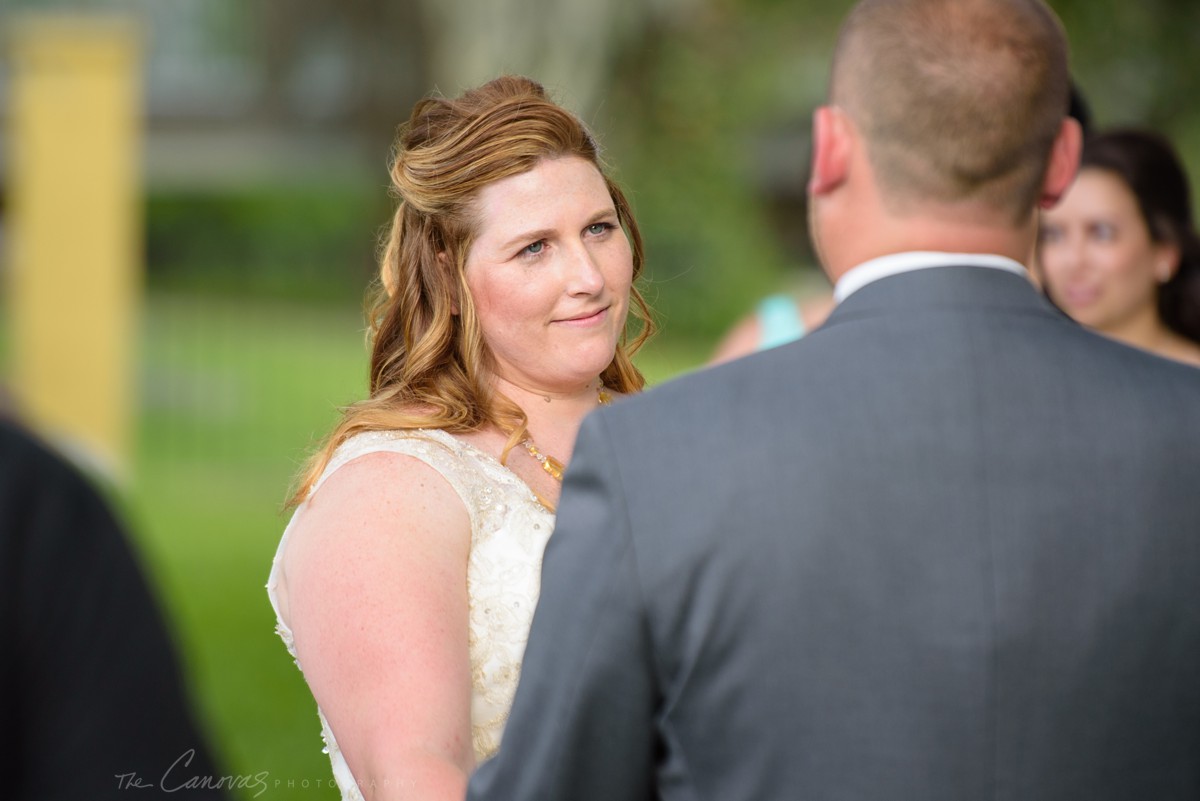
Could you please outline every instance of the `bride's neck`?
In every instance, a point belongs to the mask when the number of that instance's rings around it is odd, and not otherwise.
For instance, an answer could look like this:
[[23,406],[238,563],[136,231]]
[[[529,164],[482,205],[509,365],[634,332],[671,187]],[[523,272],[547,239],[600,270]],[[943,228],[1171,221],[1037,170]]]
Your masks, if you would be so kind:
[[589,412],[599,404],[602,385],[599,377],[575,389],[548,393],[541,390],[531,389],[503,378],[497,378],[494,383],[498,391],[510,399],[524,410],[531,422],[536,419],[552,424],[559,422],[564,423],[575,419],[576,425]]
[[584,417],[600,404],[602,385],[599,378],[573,390],[551,394],[526,388],[502,378],[497,378],[495,382],[496,389],[515,403],[525,412],[528,432],[540,448],[548,450],[557,458],[565,463],[569,460],[578,429]]

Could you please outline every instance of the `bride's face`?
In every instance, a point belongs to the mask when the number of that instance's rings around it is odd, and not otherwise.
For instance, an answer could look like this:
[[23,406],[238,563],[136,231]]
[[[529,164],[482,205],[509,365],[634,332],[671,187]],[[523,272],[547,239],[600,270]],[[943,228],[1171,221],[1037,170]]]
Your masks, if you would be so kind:
[[543,160],[531,170],[490,184],[482,190],[476,203],[481,225],[465,261],[465,281],[486,342],[500,377],[525,389],[543,394],[576,392],[591,383],[610,364],[626,321],[633,269],[631,249],[602,176],[593,164],[577,156]]

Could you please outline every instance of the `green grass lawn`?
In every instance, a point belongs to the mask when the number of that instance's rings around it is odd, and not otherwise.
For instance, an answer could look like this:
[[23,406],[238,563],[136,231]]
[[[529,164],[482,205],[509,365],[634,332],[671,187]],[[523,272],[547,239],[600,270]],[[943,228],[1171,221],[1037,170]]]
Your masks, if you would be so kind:
[[[274,616],[263,588],[286,516],[281,509],[291,479],[308,451],[336,419],[336,407],[363,395],[367,360],[359,311],[156,295],[149,299],[143,326],[139,444],[135,481],[127,497],[126,514],[176,633],[198,711],[227,773],[238,775],[268,774],[262,798],[336,798],[311,696],[274,630]],[[652,385],[702,364],[710,346],[658,339],[637,358]]]

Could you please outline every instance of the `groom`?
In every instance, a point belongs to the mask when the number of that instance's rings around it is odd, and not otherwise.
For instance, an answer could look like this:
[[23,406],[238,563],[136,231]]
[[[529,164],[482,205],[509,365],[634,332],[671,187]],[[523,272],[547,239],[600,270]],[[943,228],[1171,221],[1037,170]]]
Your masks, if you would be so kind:
[[813,235],[840,302],[826,325],[799,342],[677,381],[599,412],[582,426],[544,566],[543,589],[502,750],[471,781],[470,799],[720,799],[945,799],[1200,799],[1200,373],[1089,334],[1048,307],[1018,264],[1033,250],[1037,207],[1052,205],[1072,180],[1080,144],[1078,124],[1067,120],[1068,66],[1063,31],[1041,0],[863,0],[845,22],[833,63],[829,104],[816,112],[811,198]]

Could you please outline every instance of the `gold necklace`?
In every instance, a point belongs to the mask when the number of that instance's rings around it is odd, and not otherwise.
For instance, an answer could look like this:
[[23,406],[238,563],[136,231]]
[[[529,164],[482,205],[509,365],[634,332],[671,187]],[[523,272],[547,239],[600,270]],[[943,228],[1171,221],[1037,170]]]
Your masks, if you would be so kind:
[[[535,445],[530,437],[526,437],[521,444],[533,458],[539,462],[544,470],[548,474],[555,480],[561,482],[563,477],[565,466],[561,461],[550,455],[542,453]],[[597,394],[599,405],[604,406],[611,404],[612,400],[611,394],[601,382],[597,390]]]

